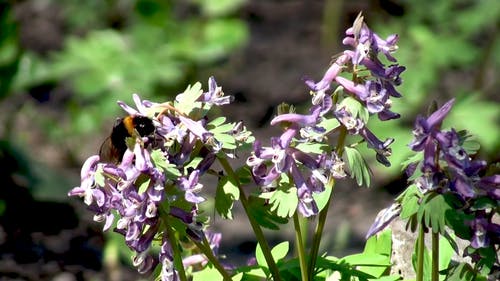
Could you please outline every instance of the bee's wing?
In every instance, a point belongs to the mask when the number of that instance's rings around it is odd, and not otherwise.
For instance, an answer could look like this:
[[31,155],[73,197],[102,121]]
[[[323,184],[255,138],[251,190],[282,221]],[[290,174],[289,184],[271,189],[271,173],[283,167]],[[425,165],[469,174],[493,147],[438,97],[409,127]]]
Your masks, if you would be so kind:
[[120,160],[120,154],[117,148],[113,145],[111,137],[108,137],[102,144],[99,150],[100,161],[103,162],[114,163],[118,163]]

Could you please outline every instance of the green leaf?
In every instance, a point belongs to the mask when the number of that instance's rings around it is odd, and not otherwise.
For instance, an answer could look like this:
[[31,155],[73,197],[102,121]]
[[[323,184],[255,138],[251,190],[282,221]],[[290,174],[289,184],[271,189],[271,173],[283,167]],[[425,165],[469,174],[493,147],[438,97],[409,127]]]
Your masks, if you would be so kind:
[[265,199],[254,196],[249,196],[248,200],[249,206],[249,212],[252,217],[263,227],[273,230],[279,230],[279,224],[286,224],[289,219],[280,217],[270,210],[270,206]]
[[222,134],[218,134],[214,135],[215,139],[221,143],[222,143],[222,147],[225,149],[229,149],[229,150],[238,148],[237,147],[236,142],[233,136],[224,133]]
[[265,269],[266,272],[268,272],[268,266],[264,255],[261,247],[259,243],[257,243],[255,253],[256,261],[258,265]]
[[480,143],[476,136],[473,135],[469,135],[467,131],[466,130],[462,130],[458,132],[457,132],[461,141],[460,144],[465,151],[470,155],[474,155],[478,152],[481,147]]
[[377,235],[376,235],[369,238],[365,245],[365,250],[364,248],[363,254],[368,256],[373,255],[378,255],[385,258],[380,260],[379,259],[379,263],[371,265],[364,266],[358,267],[359,270],[371,275],[375,277],[379,277],[385,272],[390,264],[391,255],[392,251],[392,238],[390,229],[386,229]]
[[476,275],[473,268],[468,264],[466,263],[461,263],[459,264],[454,266],[450,268],[447,272],[446,280],[449,281],[470,281],[475,280]]
[[214,280],[223,280],[223,277],[219,272],[213,265],[209,263],[202,270],[194,271],[192,275],[193,279],[191,280],[195,281]]
[[431,228],[434,233],[444,233],[445,229],[445,225],[447,212],[453,210],[452,206],[450,206],[443,195],[430,192],[423,196],[422,202],[417,213],[417,217],[418,221],[424,223],[425,226]]
[[231,135],[234,124],[229,123],[225,124],[223,124],[225,118],[218,118],[211,122],[207,127],[210,132],[214,134],[215,139],[222,143],[222,147],[226,149],[236,149],[237,147],[235,138]]
[[333,181],[331,181],[325,185],[325,189],[323,192],[319,193],[313,193],[313,195],[312,195],[317,205],[319,211],[323,210],[327,205],[327,204],[332,192],[333,192]]
[[326,152],[331,149],[330,146],[320,143],[302,142],[304,143],[300,143],[295,147],[305,153],[323,154],[321,153]]
[[394,281],[401,280],[402,278],[401,276],[397,275],[390,275],[388,276],[383,276],[379,278],[375,279],[370,279],[370,281]]
[[417,153],[415,153],[410,156],[404,161],[401,163],[402,169],[403,172],[408,166],[409,165],[415,163],[421,162],[423,159],[423,153],[419,152]]
[[402,219],[406,219],[412,216],[418,212],[419,207],[420,193],[416,185],[410,185],[404,192],[404,193],[399,196],[397,200],[401,203],[401,211],[400,216]]
[[149,187],[151,180],[151,178],[147,178],[146,180],[137,182],[137,179],[135,185],[139,184],[137,193],[142,194],[146,192],[148,187]]
[[216,128],[218,126],[222,125],[226,121],[226,117],[222,116],[220,116],[214,119],[206,125],[208,129],[212,128]]
[[284,258],[285,258],[288,253],[289,249],[289,243],[288,241],[284,241],[272,248],[271,252],[273,259],[277,262]]
[[177,96],[178,101],[176,99],[175,107],[181,112],[188,115],[196,108],[200,107],[201,103],[197,101],[203,93],[202,87],[201,83],[198,82],[193,85],[189,85],[183,93]]
[[479,210],[494,209],[498,207],[499,202],[491,198],[487,197],[480,197],[476,199],[471,207],[471,210],[474,211]]
[[[431,272],[432,264],[431,257],[429,251],[425,245],[424,246],[424,251],[423,256],[424,260],[423,267],[423,280],[426,281],[431,281]],[[414,251],[412,256],[412,260],[413,268],[416,269],[417,267],[417,260],[418,242],[418,238],[415,242]]]
[[370,176],[370,171],[365,160],[356,148],[344,147],[348,165],[351,172],[351,178],[354,178],[359,186],[364,185],[368,187],[370,184],[371,177]]
[[480,268],[480,272],[485,275],[490,274],[494,266],[497,262],[498,251],[496,251],[495,247],[491,245],[489,247],[483,248],[479,248],[478,250],[479,254],[481,257],[477,264],[478,268]]
[[231,210],[233,206],[233,202],[239,199],[239,191],[236,183],[232,179],[227,176],[222,176],[219,180],[215,197],[215,207],[217,211],[222,218],[229,219],[233,219]]
[[163,169],[168,179],[172,180],[176,180],[182,175],[178,169],[177,168],[175,164],[169,163],[167,159],[163,153],[158,149],[151,151],[151,159],[154,164],[154,166]]
[[253,281],[258,281],[265,280],[268,275],[262,267],[258,266],[241,266],[236,269],[239,273],[233,276],[231,280]]
[[347,109],[352,115],[355,119],[357,117],[361,119],[365,124],[368,123],[369,115],[367,108],[358,101],[355,99],[349,96],[347,96],[340,102],[338,106],[341,107],[345,106]]
[[[447,269],[450,263],[454,253],[454,250],[452,246],[449,242],[446,237],[440,237],[439,240],[439,270],[441,271]],[[441,280],[445,276],[440,276]]]
[[293,187],[290,187],[287,185],[280,184],[274,192],[272,196],[269,200],[269,204],[271,205],[271,211],[274,211],[279,217],[286,218],[290,218],[295,212],[297,208],[298,203],[297,188]]
[[392,233],[390,229],[386,229],[369,238],[366,243],[365,246],[363,253],[381,254],[390,257],[392,252]]
[[220,124],[214,127],[209,129],[211,133],[217,134],[231,132],[232,129],[234,125],[230,123],[225,123],[227,124]]
[[244,165],[244,166],[238,168],[235,172],[241,185],[244,185],[249,184],[253,181],[252,178],[252,174],[250,169],[248,166]]
[[349,263],[350,265],[357,266],[374,266],[387,267],[391,265],[390,260],[390,256],[389,258],[387,255],[377,254],[359,253],[357,254],[349,255],[341,259],[341,263],[343,261]]
[[98,166],[98,167],[95,173],[94,179],[97,185],[102,186],[106,185],[105,184],[105,177],[104,172],[102,166]]
[[331,131],[340,126],[340,122],[335,118],[327,118],[323,117],[323,119],[318,125],[319,127],[323,127],[327,132]]

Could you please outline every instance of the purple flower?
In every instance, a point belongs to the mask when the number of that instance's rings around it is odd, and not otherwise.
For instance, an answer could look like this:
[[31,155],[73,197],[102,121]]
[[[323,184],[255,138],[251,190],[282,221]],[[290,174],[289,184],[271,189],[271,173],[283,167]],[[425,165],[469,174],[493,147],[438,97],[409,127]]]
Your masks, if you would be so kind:
[[398,34],[393,34],[388,36],[385,40],[381,39],[377,34],[373,33],[373,48],[376,53],[380,52],[379,51],[383,53],[389,61],[395,62],[397,60],[390,54],[394,52],[398,49],[397,43],[399,38]]
[[360,15],[354,22],[352,27],[346,30],[345,34],[348,35],[343,40],[343,44],[351,46],[355,48],[355,53],[353,57],[353,64],[356,65],[360,63],[365,57],[368,57],[370,52],[372,52],[374,57],[380,52],[384,54],[389,61],[395,62],[396,60],[391,54],[398,49],[397,43],[398,39],[398,35],[390,35],[384,40],[380,38],[377,34],[373,33],[363,21],[363,17]]
[[145,252],[141,252],[136,254],[133,258],[132,260],[134,267],[136,267],[139,273],[144,274],[151,272],[156,266],[159,262],[153,258],[146,250]]
[[187,117],[181,116],[179,116],[180,121],[185,125],[188,130],[202,141],[203,143],[208,144],[212,147],[215,152],[217,152],[222,149],[222,144],[221,144],[214,138],[213,134],[206,129],[198,120],[198,122],[191,119]]
[[222,105],[228,104],[232,102],[234,98],[233,96],[225,96],[223,91],[221,87],[218,87],[214,77],[210,77],[208,82],[209,86],[209,91],[205,93],[201,96],[201,101],[205,102],[209,104],[214,104],[219,106]]
[[374,222],[371,226],[367,233],[365,238],[367,239],[384,229],[391,223],[393,219],[400,215],[401,209],[401,205],[398,203],[393,203],[392,205],[387,208],[384,209],[379,212]]
[[315,107],[311,108],[311,113],[308,115],[304,115],[293,113],[281,114],[274,118],[270,123],[272,125],[276,125],[277,123],[284,122],[294,123],[298,125],[299,126],[313,126],[317,124],[321,120],[319,116],[319,115],[321,111],[321,107],[319,106],[313,106]]
[[486,214],[486,212],[482,211],[477,211],[474,219],[465,223],[471,228],[472,232],[471,246],[476,249],[488,247],[492,243],[496,244],[499,242],[500,232],[500,225],[497,224],[491,221],[491,215]]
[[423,150],[426,141],[428,137],[433,136],[437,133],[442,122],[449,112],[454,103],[454,99],[451,99],[439,109],[433,113],[427,118],[421,117],[423,116],[418,116],[415,123],[415,128],[413,131],[414,139],[409,145],[411,149],[415,151],[419,151]]
[[131,107],[124,102],[122,101],[118,101],[118,105],[130,115],[138,115],[147,116],[147,108],[141,100],[139,96],[137,94],[133,94],[133,99],[137,109],[135,109]]
[[343,54],[336,59],[331,65],[323,77],[319,82],[315,83],[310,79],[305,79],[306,85],[310,87],[314,91],[318,92],[320,91],[324,92],[330,88],[331,83],[343,69],[345,64],[351,59],[348,55]]
[[92,189],[95,185],[95,181],[94,177],[98,166],[99,160],[100,160],[98,155],[93,155],[86,160],[83,165],[81,171],[81,185],[72,189],[72,190],[68,192],[68,196],[77,196],[84,197],[86,205],[90,205],[93,200],[93,194]]
[[312,188],[309,187],[303,177],[295,163],[292,163],[290,168],[292,177],[294,183],[297,188],[297,193],[299,201],[298,207],[298,211],[305,217],[310,217],[308,216],[316,215],[319,211],[315,201],[312,196]]
[[360,135],[367,141],[368,147],[374,149],[376,153],[376,157],[377,161],[386,166],[390,166],[390,162],[388,161],[387,157],[391,155],[391,150],[389,147],[394,141],[394,139],[390,138],[387,139],[383,142],[376,137],[365,125],[360,131]]
[[197,195],[201,190],[203,186],[202,184],[198,182],[199,180],[199,171],[197,170],[193,170],[195,171],[192,171],[188,178],[183,177],[179,179],[179,186],[181,189],[185,191],[185,197],[186,201],[197,204],[202,202],[206,199],[202,197]]
[[493,176],[488,176],[481,178],[477,184],[478,188],[482,190],[484,192],[491,198],[498,201],[500,200],[500,175],[491,175]]
[[340,107],[336,107],[338,108],[334,111],[334,114],[337,119],[347,130],[350,134],[359,134],[360,131],[365,125],[362,120],[358,118],[354,118],[351,112],[344,106]]
[[356,84],[352,81],[342,77],[337,77],[336,81],[346,89],[350,93],[354,94],[355,98],[363,102],[370,113],[373,114],[377,113],[380,120],[387,120],[399,118],[400,116],[399,114],[391,112],[389,109],[392,103],[391,103],[387,89],[384,88],[382,84],[372,81],[368,81],[364,84]]
[[178,272],[175,270],[174,265],[173,250],[171,244],[170,245],[166,232],[163,236],[159,256],[159,261],[162,267],[160,275],[161,281],[178,281],[179,279]]

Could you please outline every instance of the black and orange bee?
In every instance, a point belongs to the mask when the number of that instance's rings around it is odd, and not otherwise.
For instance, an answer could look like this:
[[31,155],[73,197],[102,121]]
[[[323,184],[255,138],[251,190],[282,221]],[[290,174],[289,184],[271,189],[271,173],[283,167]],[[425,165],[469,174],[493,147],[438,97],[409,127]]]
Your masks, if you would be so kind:
[[155,127],[152,119],[144,116],[138,116],[131,115],[117,119],[113,127],[110,135],[101,146],[99,152],[100,160],[103,162],[117,163],[121,162],[124,154],[127,149],[127,144],[126,139],[130,137],[144,137],[149,136],[154,133]]

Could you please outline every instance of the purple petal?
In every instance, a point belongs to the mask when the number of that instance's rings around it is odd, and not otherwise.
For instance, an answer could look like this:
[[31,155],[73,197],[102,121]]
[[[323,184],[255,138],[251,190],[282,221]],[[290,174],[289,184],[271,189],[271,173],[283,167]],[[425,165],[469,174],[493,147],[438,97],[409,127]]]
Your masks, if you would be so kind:
[[385,227],[391,223],[393,219],[397,217],[400,214],[401,210],[401,206],[397,203],[393,203],[391,206],[379,212],[374,222],[371,226],[367,233],[365,238],[367,239],[384,229]]
[[435,128],[439,126],[442,122],[451,109],[454,103],[455,99],[451,99],[439,109],[432,114],[427,118],[427,124],[428,128]]
[[312,80],[308,79],[305,80],[306,85],[307,85],[314,91],[325,91],[329,89],[331,83],[337,76],[342,70],[344,66],[350,58],[350,57],[344,54],[339,57],[336,60],[329,68],[325,73],[322,79],[318,83],[314,83]]
[[317,124],[320,120],[320,119],[319,115],[321,111],[321,106],[320,108],[319,106],[314,108],[312,113],[309,115],[304,115],[300,114],[292,113],[283,114],[279,115],[272,120],[270,124],[272,125],[276,125],[278,123],[282,122],[286,122],[295,123],[301,126],[312,126]]

